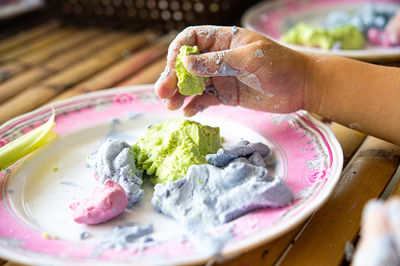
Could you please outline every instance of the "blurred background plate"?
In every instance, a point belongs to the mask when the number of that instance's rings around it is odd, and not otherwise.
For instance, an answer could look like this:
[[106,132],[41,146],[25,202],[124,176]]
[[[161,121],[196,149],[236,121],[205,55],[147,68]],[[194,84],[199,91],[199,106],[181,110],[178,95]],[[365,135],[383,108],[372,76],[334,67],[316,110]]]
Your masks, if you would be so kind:
[[[341,10],[346,11],[355,11],[360,9],[366,5],[371,4],[377,7],[392,10],[400,9],[400,1],[394,0],[358,0],[354,1],[338,0],[326,1],[328,0],[304,0],[300,1],[288,0],[270,1],[262,2],[252,7],[246,11],[242,18],[242,25],[247,28],[268,36],[278,41],[280,36],[296,25],[301,22],[312,25],[320,25],[330,12]],[[400,58],[400,46],[394,47],[385,47],[375,46],[368,44],[363,50],[326,50],[318,48],[289,44],[279,42],[288,47],[300,51],[310,53],[323,54],[341,56],[362,60],[371,61],[380,61],[395,60]]]
[[4,19],[8,19],[16,16],[33,10],[38,9],[44,6],[44,0],[0,0],[0,20]]

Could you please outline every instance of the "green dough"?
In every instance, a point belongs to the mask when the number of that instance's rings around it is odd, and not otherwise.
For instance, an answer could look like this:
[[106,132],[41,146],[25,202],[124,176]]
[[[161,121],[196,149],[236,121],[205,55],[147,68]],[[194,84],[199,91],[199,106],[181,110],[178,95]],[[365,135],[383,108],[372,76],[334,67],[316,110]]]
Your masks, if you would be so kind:
[[303,23],[299,23],[293,28],[287,32],[281,37],[281,41],[288,43],[310,46],[319,47],[323,49],[331,49],[336,42],[338,42],[341,44],[340,49],[362,49],[365,43],[365,39],[363,35],[355,26],[349,25],[340,26],[332,29],[326,29],[322,27],[311,26]]
[[182,61],[182,57],[186,55],[194,54],[198,54],[199,50],[197,46],[189,46],[185,45],[181,47],[175,63],[175,67],[176,73],[178,80],[178,84],[179,92],[184,95],[201,95],[205,89],[204,78],[195,76],[186,70]]
[[365,43],[365,39],[363,35],[359,30],[357,27],[349,25],[346,25],[338,27],[329,30],[329,32],[335,40],[340,41],[341,43],[341,49],[359,49],[363,48]]
[[151,180],[152,184],[163,183],[170,181],[174,181],[185,176],[190,165],[197,164],[206,164],[205,154],[216,153],[221,146],[221,142],[219,132],[219,128],[210,127],[193,121],[182,119],[174,119],[169,121],[154,125],[150,127],[142,138],[137,141],[133,146],[136,157],[136,165],[138,169],[145,170],[148,175],[156,175]]
[[330,49],[334,43],[333,39],[327,32],[324,28],[320,27],[315,27],[307,25],[303,23],[298,23],[295,27],[291,29],[282,36],[281,37],[281,41],[288,43],[303,45],[308,46],[314,46],[319,47],[325,49]]

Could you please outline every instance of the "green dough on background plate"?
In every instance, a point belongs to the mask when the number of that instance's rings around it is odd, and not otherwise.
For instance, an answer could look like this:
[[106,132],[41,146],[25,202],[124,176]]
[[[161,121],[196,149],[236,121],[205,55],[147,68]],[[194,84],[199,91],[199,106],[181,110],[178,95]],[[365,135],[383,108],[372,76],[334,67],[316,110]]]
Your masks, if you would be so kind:
[[181,48],[176,60],[175,65],[176,74],[178,79],[178,84],[179,92],[184,95],[190,96],[191,95],[201,95],[205,89],[204,78],[192,75],[191,73],[186,70],[182,61],[182,57],[186,55],[197,54],[200,52],[197,46],[191,46],[183,45]]
[[185,176],[190,165],[197,164],[206,164],[205,154],[216,153],[221,146],[219,127],[215,128],[192,121],[184,119],[172,119],[172,120],[151,126],[142,138],[137,141],[133,146],[136,157],[136,164],[138,169],[145,170],[147,175],[156,175],[151,180],[152,184],[163,183],[170,181],[174,181]]
[[335,28],[330,29],[326,29],[322,27],[308,25],[303,23],[298,23],[295,27],[291,29],[281,36],[280,40],[287,43],[309,46],[314,47],[319,47],[323,49],[331,49],[335,43],[340,43],[340,49],[359,49],[363,48],[365,43],[365,39],[363,35],[355,26],[349,25],[340,26]]
[[341,49],[360,49],[364,47],[365,43],[365,39],[363,35],[359,30],[357,27],[350,25],[346,25],[337,27],[334,28],[329,30],[329,32],[333,38],[335,40],[339,41],[341,44]]

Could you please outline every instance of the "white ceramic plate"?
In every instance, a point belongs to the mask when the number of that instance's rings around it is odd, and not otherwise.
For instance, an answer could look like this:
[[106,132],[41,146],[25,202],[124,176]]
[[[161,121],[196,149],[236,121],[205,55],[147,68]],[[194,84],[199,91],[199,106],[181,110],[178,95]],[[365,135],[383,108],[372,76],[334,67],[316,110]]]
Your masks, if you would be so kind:
[[[152,85],[102,91],[81,96],[55,103],[57,140],[13,165],[0,173],[0,183],[2,187],[0,195],[0,256],[12,260],[30,264],[73,265],[133,264],[146,265],[203,263],[213,259],[209,249],[201,248],[190,241],[182,241],[185,230],[173,220],[153,210],[150,203],[153,187],[145,184],[145,197],[141,202],[109,222],[93,226],[76,224],[72,219],[69,203],[88,195],[97,184],[90,169],[86,167],[86,157],[97,149],[104,137],[120,137],[131,143],[141,137],[149,124],[181,116],[179,112],[167,111],[161,100],[155,97]],[[266,113],[225,106],[215,106],[207,109],[193,119],[212,126],[219,126],[228,146],[242,139],[264,142],[274,150],[268,158],[269,168],[273,175],[282,177],[296,196],[296,200],[287,207],[276,209],[260,209],[247,214],[212,231],[217,234],[232,227],[234,236],[222,249],[221,254],[225,258],[239,254],[280,236],[303,221],[328,199],[339,178],[343,161],[341,148],[331,131],[323,124],[304,111],[285,115]],[[140,251],[140,239],[123,250],[102,249],[99,243],[112,228],[126,222],[135,222],[143,225],[152,223],[154,227],[153,242]],[[51,112],[49,105],[9,121],[0,127],[0,146],[45,122]],[[88,232],[90,237],[81,241],[79,237],[82,232]]]
[[[246,11],[242,18],[242,25],[247,28],[268,36],[279,42],[280,36],[299,23],[302,22],[313,25],[320,25],[330,12],[339,10],[350,11],[358,10],[369,3],[386,9],[393,10],[400,9],[400,2],[396,0],[355,0],[351,1],[341,0],[304,0],[300,1],[294,0],[279,0],[277,1],[268,1],[259,3]],[[323,54],[341,56],[362,60],[371,61],[379,61],[396,60],[400,59],[400,46],[394,47],[385,47],[375,46],[368,44],[364,49],[358,50],[326,50],[318,48],[289,44],[281,42],[280,43],[298,51],[310,53]]]

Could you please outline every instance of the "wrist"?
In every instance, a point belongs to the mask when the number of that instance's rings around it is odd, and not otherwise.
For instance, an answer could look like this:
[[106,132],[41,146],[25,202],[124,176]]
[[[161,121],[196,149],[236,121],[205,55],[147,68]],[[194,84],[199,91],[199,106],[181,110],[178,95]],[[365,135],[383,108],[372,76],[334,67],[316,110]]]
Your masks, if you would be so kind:
[[321,114],[322,87],[321,87],[319,71],[318,64],[321,60],[325,60],[324,57],[317,55],[305,54],[306,60],[305,80],[304,84],[303,109],[312,113]]

